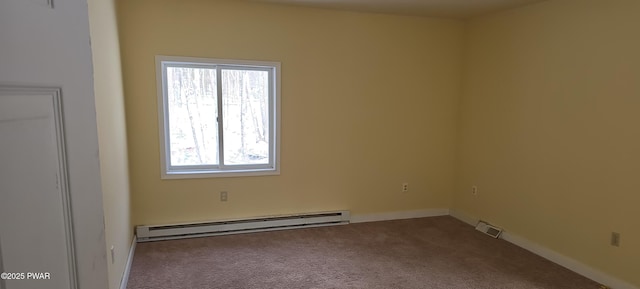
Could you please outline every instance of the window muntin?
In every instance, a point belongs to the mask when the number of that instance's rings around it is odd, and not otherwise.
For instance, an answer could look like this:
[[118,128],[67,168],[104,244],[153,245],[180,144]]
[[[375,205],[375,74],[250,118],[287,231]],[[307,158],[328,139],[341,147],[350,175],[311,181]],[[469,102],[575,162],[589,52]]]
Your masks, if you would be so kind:
[[268,62],[204,59],[158,56],[159,107],[162,172],[164,178],[208,177],[225,176],[278,174],[278,148],[277,127],[279,118],[278,101],[278,87],[279,63]]

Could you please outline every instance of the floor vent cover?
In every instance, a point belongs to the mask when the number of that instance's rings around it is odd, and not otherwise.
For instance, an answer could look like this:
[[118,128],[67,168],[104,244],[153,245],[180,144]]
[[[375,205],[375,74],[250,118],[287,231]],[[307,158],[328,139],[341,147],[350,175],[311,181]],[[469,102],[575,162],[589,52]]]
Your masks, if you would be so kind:
[[479,221],[476,227],[476,230],[480,231],[494,238],[498,238],[502,232],[502,229],[491,225],[484,221]]

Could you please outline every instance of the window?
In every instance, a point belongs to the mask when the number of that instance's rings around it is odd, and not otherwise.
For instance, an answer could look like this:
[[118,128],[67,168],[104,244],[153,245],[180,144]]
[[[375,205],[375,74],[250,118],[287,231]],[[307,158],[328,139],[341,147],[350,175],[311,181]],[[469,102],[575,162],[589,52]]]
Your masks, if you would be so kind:
[[280,64],[276,62],[247,61],[156,56],[157,73],[162,173],[163,178],[182,178],[278,174],[279,144],[278,138],[279,112],[279,78]]

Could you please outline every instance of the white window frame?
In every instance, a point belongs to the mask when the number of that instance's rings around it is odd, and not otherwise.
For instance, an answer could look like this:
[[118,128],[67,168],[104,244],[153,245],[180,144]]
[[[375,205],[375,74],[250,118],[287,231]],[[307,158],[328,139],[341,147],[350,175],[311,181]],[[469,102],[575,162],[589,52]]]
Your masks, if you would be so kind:
[[[161,179],[229,177],[275,175],[280,175],[280,125],[281,121],[280,114],[280,62],[202,58],[169,56],[158,55],[155,57],[156,63],[156,73],[158,104],[159,135],[160,139]],[[168,109],[167,82],[166,67],[199,67],[216,68],[218,81],[218,103],[219,111],[223,110],[221,104],[222,100],[221,85],[221,69],[236,69],[268,71],[271,87],[269,93],[269,164],[244,165],[224,165],[224,153],[222,128],[223,122],[222,115],[219,116],[221,121],[218,121],[219,147],[221,159],[219,165],[175,166],[171,166],[170,159],[170,146]]]

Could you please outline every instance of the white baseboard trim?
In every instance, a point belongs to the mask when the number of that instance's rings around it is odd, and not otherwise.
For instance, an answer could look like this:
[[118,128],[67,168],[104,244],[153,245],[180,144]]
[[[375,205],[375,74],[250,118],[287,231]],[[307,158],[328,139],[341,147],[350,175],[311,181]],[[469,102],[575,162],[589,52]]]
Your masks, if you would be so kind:
[[450,210],[450,215],[455,218],[470,225],[475,226],[476,226],[479,219],[472,217],[462,212],[454,210]]
[[507,232],[503,232],[501,238],[509,242],[562,266],[579,274],[607,286],[608,287],[614,289],[639,289],[638,287],[600,271],[561,254],[517,235]]
[[[582,263],[531,241],[527,239],[511,233],[504,230],[500,238],[544,258],[551,261],[579,274],[606,286],[613,289],[640,289],[637,287],[625,281],[619,279]],[[475,226],[479,219],[477,219],[459,211],[451,210],[450,215],[455,218],[460,220],[473,226]]]
[[449,209],[423,209],[425,210],[403,211],[393,212],[372,214],[352,215],[350,219],[350,223],[357,223],[370,222],[383,221],[404,219],[421,218],[425,217],[444,216],[449,215]]
[[125,289],[127,288],[130,272],[137,243],[137,236],[135,235],[134,234],[133,239],[129,253],[123,274],[123,276],[121,280],[120,289]]

